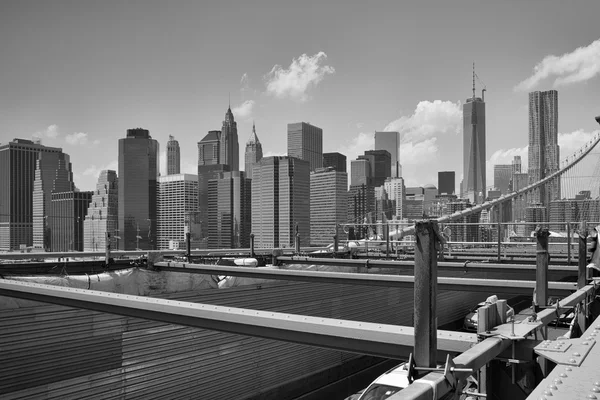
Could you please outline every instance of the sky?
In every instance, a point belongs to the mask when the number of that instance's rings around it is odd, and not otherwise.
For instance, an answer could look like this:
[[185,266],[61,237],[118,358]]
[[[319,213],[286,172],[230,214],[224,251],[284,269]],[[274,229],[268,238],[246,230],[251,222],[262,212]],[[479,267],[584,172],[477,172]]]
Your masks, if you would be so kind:
[[457,186],[462,175],[462,105],[472,94],[472,62],[476,64],[478,96],[485,84],[487,184],[491,186],[494,164],[510,163],[514,155],[521,155],[527,165],[528,121],[528,94],[531,90],[559,90],[559,141],[562,159],[585,143],[599,128],[593,117],[600,114],[600,32],[596,16],[600,15],[600,1],[529,0],[525,1],[317,1],[60,1],[0,0],[0,144],[16,138],[39,138],[44,145],[60,147],[70,155],[77,188],[92,190],[101,169],[118,169],[118,142],[130,128],[143,127],[161,144],[161,168],[164,174],[167,136],[174,135],[181,145],[182,172],[196,174],[198,142],[211,130],[220,129],[230,100],[238,128],[241,167],[253,120],[265,155],[284,155],[287,150],[287,123],[306,121],[323,129],[323,151],[340,151],[350,160],[373,148],[375,130],[397,130],[401,132],[400,160],[407,186],[437,184],[437,171],[456,170]]

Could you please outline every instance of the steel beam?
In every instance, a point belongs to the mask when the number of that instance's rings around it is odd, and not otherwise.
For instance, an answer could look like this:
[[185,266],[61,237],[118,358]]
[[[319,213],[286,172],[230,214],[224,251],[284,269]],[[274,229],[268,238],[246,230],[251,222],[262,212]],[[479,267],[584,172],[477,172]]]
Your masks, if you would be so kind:
[[579,289],[570,295],[558,302],[555,306],[549,307],[537,313],[537,321],[538,321],[545,325],[554,320],[557,319],[560,314],[574,307],[579,303],[586,300],[587,296],[595,294],[596,290],[596,285],[592,284]]
[[[300,256],[281,256],[277,259],[285,264],[318,265],[333,265],[349,267],[358,266],[367,266],[371,268],[410,269],[414,268],[414,261],[405,261],[375,260],[355,259],[345,259],[323,258]],[[462,262],[438,261],[438,269],[450,271],[463,270],[474,272],[495,272],[524,273],[535,274],[536,268],[534,265],[513,264],[491,263],[471,262],[466,265]],[[577,266],[548,266],[549,272],[566,273],[577,275]]]
[[[73,307],[174,324],[309,345],[331,349],[388,358],[405,359],[412,350],[414,343],[414,329],[410,327],[316,317],[220,306],[146,297],[46,285],[0,279],[0,295]],[[443,352],[460,353],[467,350],[478,341],[475,334],[446,331],[438,331],[438,349]]]
[[[194,273],[212,275],[237,276],[261,279],[345,284],[406,288],[413,288],[414,282],[414,276],[406,276],[375,274],[364,274],[298,270],[285,270],[265,268],[236,267],[168,262],[162,262],[154,265],[164,271]],[[535,286],[535,281],[492,279],[484,279],[441,277],[437,279],[439,290],[463,291],[467,289],[472,292],[480,292],[500,294],[520,294],[531,295]],[[550,294],[559,296],[571,293],[576,290],[576,283],[564,282],[550,282],[548,286]]]

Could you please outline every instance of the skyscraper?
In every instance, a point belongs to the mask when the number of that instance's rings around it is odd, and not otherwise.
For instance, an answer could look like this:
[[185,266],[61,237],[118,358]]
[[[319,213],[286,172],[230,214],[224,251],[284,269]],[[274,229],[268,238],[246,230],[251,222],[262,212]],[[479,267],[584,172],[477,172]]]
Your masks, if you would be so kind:
[[347,157],[341,153],[335,152],[329,153],[323,153],[323,167],[325,168],[330,167],[334,168],[337,172],[347,172]]
[[495,164],[494,167],[494,187],[500,191],[502,195],[509,193],[509,188],[510,182],[512,178],[513,171],[515,167],[514,164]]
[[371,171],[371,165],[368,159],[358,157],[360,158],[355,160],[351,160],[351,183],[350,181],[351,186],[367,185],[372,174]]
[[169,140],[167,144],[167,175],[178,174],[180,173],[180,149],[178,141],[171,135],[169,135]]
[[522,167],[521,156],[514,156],[513,160],[512,161],[513,173],[521,173],[522,171]]
[[364,152],[364,155],[358,157],[359,159],[363,158],[369,161],[371,174],[368,181],[368,184],[376,187],[383,185],[386,179],[387,178],[392,176],[392,162],[390,153],[386,150],[369,150]]
[[293,157],[280,156],[262,158],[253,168],[252,193],[252,230],[255,235],[255,246],[264,248],[283,247],[293,247],[295,242],[295,227],[298,226],[302,246],[308,246],[310,242],[310,201],[308,195],[310,188],[309,162]]
[[[33,198],[36,164],[40,154],[56,153],[63,153],[61,148],[47,147],[29,140],[21,139],[16,139],[0,146],[0,250],[10,250],[19,249],[21,245],[26,246],[33,246],[33,223],[34,217]],[[39,215],[42,219],[47,215]]]
[[208,236],[208,185],[210,179],[215,179],[223,172],[230,171],[230,166],[226,165],[221,162],[221,131],[212,130],[208,132],[202,140],[198,144],[198,210],[197,221],[200,227],[200,231],[199,235],[200,239],[199,247],[206,247],[207,243],[206,239]]
[[190,229],[191,222],[198,211],[198,176],[191,174],[174,174],[158,178],[158,209],[157,213],[158,223],[157,233],[158,245],[158,250],[179,248],[186,240],[186,229]]
[[298,158],[309,162],[310,171],[321,168],[323,163],[323,153],[322,149],[323,137],[323,133],[322,129],[304,122],[287,124],[287,142],[288,156]]
[[438,188],[439,194],[451,195],[455,193],[455,171],[439,171],[438,174]]
[[400,145],[400,136],[399,132],[387,132],[384,131],[380,132],[375,132],[375,143],[374,150],[386,150],[390,153],[391,157],[391,171],[392,177],[401,177],[400,155],[399,151]]
[[[348,180],[347,173],[338,171],[331,167],[327,168],[318,169],[310,174],[310,229],[311,245],[320,246],[325,246],[333,242],[333,237],[336,232],[336,227],[340,224],[346,223],[347,215],[347,196]],[[343,233],[341,227],[338,231],[338,239]]]
[[33,196],[33,246],[37,248],[49,250],[52,247],[50,241],[52,237],[50,227],[53,218],[51,205],[53,192],[62,192],[73,191],[75,187],[73,181],[72,169],[69,156],[63,153],[49,153],[41,152],[36,162],[36,166]]
[[[541,92],[537,91],[529,93],[529,135],[528,168],[529,184],[534,183],[557,171],[559,167],[558,124],[558,92],[554,90]],[[531,193],[528,200],[529,204],[541,204],[546,207],[553,201],[561,198],[560,178],[553,182],[547,183]],[[541,216],[537,212],[535,216]]]
[[97,184],[88,207],[84,222],[84,251],[101,251],[105,249],[106,243],[106,232],[110,232],[112,243],[116,243],[113,236],[117,236],[118,224],[118,181],[116,171],[110,170],[102,170],[99,175]]
[[406,190],[403,178],[399,177],[393,177],[386,180],[384,184],[385,189],[388,195],[390,200],[394,202],[395,208],[394,215],[396,219],[404,219],[403,207],[406,195]]
[[472,98],[469,98],[463,106],[463,182],[462,191],[469,200],[474,203],[482,203],[486,197],[486,149],[485,118],[485,104],[482,91],[482,97],[476,97],[475,90],[475,72],[473,69],[473,91]]
[[155,250],[157,245],[157,180],[159,169],[159,143],[150,137],[149,131],[141,128],[135,129],[128,129],[126,138],[119,139],[118,180],[118,219],[119,233],[118,246],[119,250],[134,250],[138,248],[144,250]]
[[246,248],[250,246],[251,222],[251,191],[252,180],[247,178],[244,171],[222,172],[217,178],[209,180],[208,185],[209,190],[208,201],[208,248],[218,249]]
[[93,192],[87,191],[69,191],[65,192],[53,192],[51,195],[51,209],[52,217],[49,223],[51,235],[50,245],[50,250],[55,252],[74,251],[83,251],[84,245],[84,221],[86,213],[92,197]]
[[262,145],[259,140],[256,133],[255,128],[255,124],[253,123],[252,133],[246,145],[245,154],[245,177],[252,180],[253,165],[257,162],[261,160],[263,156]]
[[230,106],[226,113],[223,123],[220,138],[220,163],[228,166],[230,171],[239,171],[239,145],[237,129],[237,124],[235,121]]

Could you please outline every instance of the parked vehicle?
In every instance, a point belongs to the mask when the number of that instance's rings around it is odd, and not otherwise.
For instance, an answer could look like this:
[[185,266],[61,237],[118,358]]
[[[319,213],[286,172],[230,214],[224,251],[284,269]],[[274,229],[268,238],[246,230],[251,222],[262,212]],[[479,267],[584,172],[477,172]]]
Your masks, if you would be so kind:
[[472,331],[476,332],[478,327],[478,317],[477,310],[482,307],[488,305],[496,303],[498,299],[496,295],[494,295],[487,298],[486,301],[478,303],[476,306],[469,310],[469,313],[465,316],[464,321],[463,328],[468,331]]

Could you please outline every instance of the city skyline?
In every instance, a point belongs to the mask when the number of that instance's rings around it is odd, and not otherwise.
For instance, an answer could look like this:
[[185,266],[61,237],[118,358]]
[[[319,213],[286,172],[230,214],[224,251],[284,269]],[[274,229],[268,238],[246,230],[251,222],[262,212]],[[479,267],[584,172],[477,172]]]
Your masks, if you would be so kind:
[[[333,2],[310,14],[311,6],[292,10],[299,16],[290,22],[287,8],[262,2],[230,9],[228,5],[202,7],[180,3],[178,8],[157,4],[83,5],[58,2],[30,7],[23,3],[6,4],[0,14],[3,67],[0,78],[4,91],[0,102],[1,144],[16,138],[40,137],[45,146],[60,147],[71,156],[75,183],[80,190],[93,190],[102,169],[117,169],[118,139],[130,126],[144,126],[161,145],[161,170],[165,174],[167,136],[177,136],[181,144],[181,173],[196,173],[195,144],[210,130],[219,130],[229,93],[241,143],[250,136],[253,118],[260,124],[265,156],[286,154],[285,125],[301,119],[323,128],[323,152],[341,152],[349,161],[371,148],[374,131],[397,130],[402,134],[401,158],[408,186],[435,183],[437,171],[455,170],[457,185],[462,175],[460,148],[456,143],[462,133],[460,108],[471,85],[471,62],[476,61],[478,74],[486,85],[487,128],[487,181],[492,182],[493,164],[507,164],[518,154],[527,166],[527,92],[557,88],[561,93],[559,144],[563,158],[597,131],[588,115],[595,115],[595,96],[599,88],[597,50],[600,46],[592,10],[600,8],[595,2],[579,2],[576,7],[558,3],[544,8],[525,3],[516,14],[509,5],[480,5],[474,10],[464,2],[453,5],[438,4],[434,13],[425,5],[390,5],[374,11],[358,3],[341,12]],[[467,46],[460,46],[454,38],[474,29],[482,32],[501,31],[503,35],[476,35]],[[205,40],[226,14],[232,30],[218,39]],[[375,23],[382,29],[353,32],[339,23],[362,26]],[[412,34],[415,20],[423,26],[415,43],[402,39]],[[219,63],[198,63],[204,57],[219,59]],[[163,36],[162,27],[179,27]],[[447,40],[438,37],[448,31],[453,32]],[[511,31],[502,28],[508,19],[511,23]],[[571,26],[568,32],[555,26]],[[333,18],[340,11],[346,18]],[[385,57],[387,63],[372,63]],[[311,31],[304,29],[308,19]],[[406,54],[411,56],[397,66]],[[478,18],[494,14],[497,18]]]

